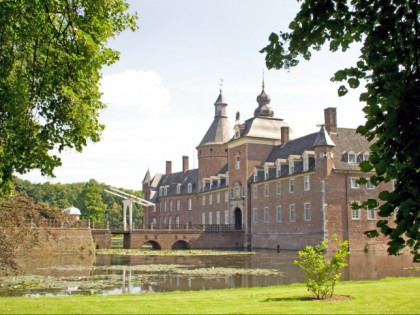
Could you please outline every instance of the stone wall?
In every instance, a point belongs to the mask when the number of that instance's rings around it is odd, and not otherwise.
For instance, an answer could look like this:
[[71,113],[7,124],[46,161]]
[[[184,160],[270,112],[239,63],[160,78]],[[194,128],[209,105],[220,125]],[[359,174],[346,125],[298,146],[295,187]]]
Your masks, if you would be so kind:
[[40,244],[34,248],[34,252],[43,255],[64,255],[62,254],[94,255],[95,251],[93,240],[90,229],[66,228],[49,228],[45,230],[39,230],[39,238]]
[[92,229],[91,232],[92,237],[95,243],[96,248],[98,249],[111,248],[111,231],[108,229]]

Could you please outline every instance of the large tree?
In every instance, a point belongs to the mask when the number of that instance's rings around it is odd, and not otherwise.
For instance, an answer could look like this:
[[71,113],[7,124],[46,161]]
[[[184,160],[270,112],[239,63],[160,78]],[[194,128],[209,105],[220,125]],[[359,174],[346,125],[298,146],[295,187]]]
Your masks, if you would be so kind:
[[98,86],[103,66],[113,64],[118,58],[118,52],[107,47],[107,41],[127,28],[135,29],[137,16],[127,13],[128,5],[124,0],[0,0],[0,192],[10,190],[13,172],[24,173],[32,169],[40,169],[42,174],[53,176],[53,169],[61,164],[59,153],[69,147],[81,151],[88,141],[98,142],[104,126],[98,122],[99,111],[105,107],[101,101]]
[[[346,95],[349,88],[357,88],[361,82],[366,85],[359,101],[367,103],[363,110],[366,118],[366,124],[358,127],[356,131],[372,142],[370,160],[361,164],[362,170],[368,172],[374,170],[373,184],[395,180],[395,190],[388,192],[381,192],[378,197],[384,202],[379,208],[379,215],[384,218],[378,221],[377,226],[382,233],[390,238],[388,250],[389,254],[398,254],[406,245],[412,249],[415,261],[420,261],[420,81],[419,64],[420,42],[419,17],[420,3],[416,0],[304,0],[295,18],[289,25],[291,32],[272,33],[269,37],[269,44],[260,51],[266,53],[267,68],[288,69],[297,65],[301,59],[309,60],[312,53],[328,45],[330,51],[347,50],[353,42],[361,42],[360,58],[355,65],[340,70],[335,73],[331,80],[345,82],[337,89],[340,96]],[[376,201],[368,200],[364,206],[376,205]],[[371,231],[370,236],[378,235],[377,231]]]

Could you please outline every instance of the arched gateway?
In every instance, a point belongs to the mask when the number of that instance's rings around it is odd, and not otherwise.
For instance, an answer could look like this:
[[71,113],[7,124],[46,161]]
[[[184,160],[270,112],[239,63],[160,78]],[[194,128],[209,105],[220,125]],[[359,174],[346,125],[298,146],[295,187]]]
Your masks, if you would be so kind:
[[234,213],[234,220],[235,230],[241,230],[242,228],[242,212],[240,208],[235,208]]

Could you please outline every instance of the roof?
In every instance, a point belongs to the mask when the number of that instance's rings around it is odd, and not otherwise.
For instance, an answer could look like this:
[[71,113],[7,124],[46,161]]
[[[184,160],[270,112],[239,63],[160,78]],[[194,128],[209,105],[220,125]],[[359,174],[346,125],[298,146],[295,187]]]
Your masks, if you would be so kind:
[[233,130],[227,118],[225,117],[215,117],[211,125],[203,138],[198,146],[213,144],[223,144],[227,142],[231,139],[233,134]]
[[65,213],[71,215],[81,215],[81,211],[77,208],[73,206],[68,208],[67,208],[62,211]]
[[[264,138],[280,140],[281,138],[281,127],[289,127],[288,124],[283,121],[283,119],[266,117],[257,116],[259,117],[254,117],[249,119],[245,121],[241,132],[241,137],[247,137]],[[289,138],[292,138],[292,132],[289,128]]]
[[[191,193],[197,193],[198,189],[198,169],[193,169],[183,172],[178,172],[165,175],[162,175],[161,179],[157,188],[161,187],[166,186],[168,187],[167,192],[167,196],[173,195],[177,195],[177,186],[180,185],[180,194],[188,194],[188,186],[189,182],[192,186],[192,190]],[[157,198],[157,193],[156,196]]]
[[335,144],[331,139],[329,135],[326,131],[324,125],[322,125],[321,128],[313,145],[313,147],[322,146],[335,146]]

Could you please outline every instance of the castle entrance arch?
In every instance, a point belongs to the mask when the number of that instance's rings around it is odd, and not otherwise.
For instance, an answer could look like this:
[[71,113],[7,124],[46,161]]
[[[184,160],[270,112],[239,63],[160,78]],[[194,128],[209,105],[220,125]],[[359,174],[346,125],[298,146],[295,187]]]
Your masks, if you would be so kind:
[[235,230],[241,230],[242,228],[242,212],[240,208],[235,208],[234,213],[234,226]]

